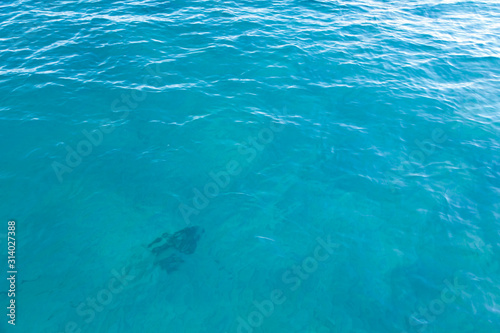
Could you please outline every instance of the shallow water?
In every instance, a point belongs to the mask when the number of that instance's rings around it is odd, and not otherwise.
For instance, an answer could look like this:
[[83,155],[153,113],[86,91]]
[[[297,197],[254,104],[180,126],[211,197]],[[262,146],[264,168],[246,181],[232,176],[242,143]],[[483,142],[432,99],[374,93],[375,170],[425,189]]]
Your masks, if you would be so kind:
[[[17,332],[286,332],[329,333],[422,332],[493,333],[499,329],[500,298],[499,165],[500,5],[492,1],[277,1],[272,3],[260,1],[24,1],[0,3],[0,127],[2,150],[0,213],[3,221],[17,220]],[[203,234],[186,240],[193,253],[182,253],[179,264],[167,251],[161,254],[177,267],[168,273],[148,247],[155,239],[195,225]],[[14,331],[3,314],[2,330]],[[0,231],[2,248],[6,248],[6,228]]]

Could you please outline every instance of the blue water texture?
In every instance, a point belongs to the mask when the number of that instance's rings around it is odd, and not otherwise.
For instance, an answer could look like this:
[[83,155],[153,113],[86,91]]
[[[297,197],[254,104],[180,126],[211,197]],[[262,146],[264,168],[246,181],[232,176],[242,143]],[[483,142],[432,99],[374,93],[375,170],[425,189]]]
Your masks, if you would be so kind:
[[[488,0],[406,1],[358,0],[332,1],[95,0],[75,1],[8,0],[0,2],[0,222],[1,290],[0,332],[129,333],[496,333],[500,329],[500,3]],[[8,324],[7,221],[16,222],[16,325]]]

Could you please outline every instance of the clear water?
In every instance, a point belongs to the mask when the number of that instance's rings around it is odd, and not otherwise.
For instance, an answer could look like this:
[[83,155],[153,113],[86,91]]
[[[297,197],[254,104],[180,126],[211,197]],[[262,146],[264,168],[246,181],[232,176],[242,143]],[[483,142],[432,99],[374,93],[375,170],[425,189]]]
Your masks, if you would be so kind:
[[[17,321],[14,329],[2,312],[1,332],[279,332],[334,333],[422,332],[493,333],[500,328],[500,166],[499,162],[500,6],[497,1],[152,1],[18,1],[3,1],[0,6],[0,74],[1,198],[0,202],[2,259],[6,261],[7,220],[17,221]],[[7,306],[6,280],[2,278],[2,307]],[[116,276],[128,272],[122,283]]]

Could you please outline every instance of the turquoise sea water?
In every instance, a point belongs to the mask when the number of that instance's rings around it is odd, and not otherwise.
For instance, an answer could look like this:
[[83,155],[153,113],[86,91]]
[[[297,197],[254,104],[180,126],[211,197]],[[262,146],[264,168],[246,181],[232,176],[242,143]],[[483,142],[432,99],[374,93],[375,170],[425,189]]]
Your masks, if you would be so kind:
[[8,283],[2,278],[0,332],[169,332],[432,333],[492,333],[500,331],[500,96],[500,5],[494,1],[135,1],[16,1],[0,3],[0,136],[1,140],[0,195],[2,277],[7,275],[7,221],[16,220],[16,327],[7,323]]

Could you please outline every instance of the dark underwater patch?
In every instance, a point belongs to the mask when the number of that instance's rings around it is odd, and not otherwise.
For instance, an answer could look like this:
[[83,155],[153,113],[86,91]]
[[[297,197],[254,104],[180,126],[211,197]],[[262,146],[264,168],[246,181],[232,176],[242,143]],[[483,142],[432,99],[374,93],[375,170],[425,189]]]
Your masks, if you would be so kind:
[[205,231],[201,228],[196,226],[194,227],[188,227],[178,231],[173,234],[165,233],[156,239],[148,245],[148,249],[156,256],[156,263],[163,269],[170,273],[176,271],[185,260],[186,256],[194,253],[201,235]]

